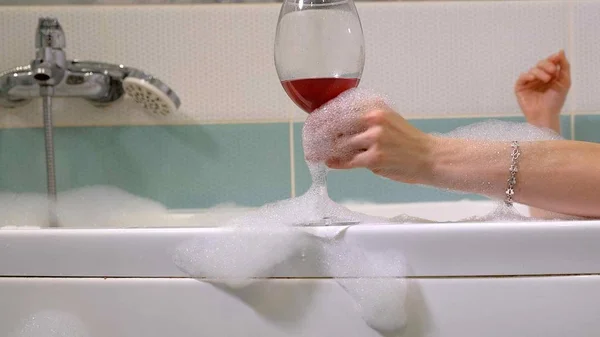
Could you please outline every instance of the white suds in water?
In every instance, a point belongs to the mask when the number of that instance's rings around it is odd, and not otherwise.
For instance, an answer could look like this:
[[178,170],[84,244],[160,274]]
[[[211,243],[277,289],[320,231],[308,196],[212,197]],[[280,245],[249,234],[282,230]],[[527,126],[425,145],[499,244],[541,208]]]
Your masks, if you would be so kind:
[[[185,272],[194,277],[220,281],[231,287],[247,286],[254,279],[274,276],[276,266],[302,255],[304,259],[319,261],[321,277],[335,277],[339,283],[355,301],[357,309],[368,325],[379,330],[391,331],[401,328],[405,322],[404,300],[406,296],[405,269],[402,259],[393,256],[394,252],[383,255],[368,255],[355,245],[347,243],[340,233],[350,224],[371,223],[389,223],[389,219],[354,212],[332,201],[328,196],[326,182],[327,169],[321,160],[329,156],[328,149],[332,148],[335,137],[331,137],[329,132],[323,133],[320,127],[312,127],[326,122],[336,130],[336,137],[342,137],[344,130],[356,128],[353,132],[361,131],[356,116],[384,102],[379,98],[367,95],[359,96],[343,94],[338,98],[312,114],[305,125],[303,145],[306,153],[317,159],[308,163],[313,183],[309,190],[302,196],[265,205],[257,210],[228,222],[225,227],[232,230],[226,236],[207,235],[184,242],[175,252],[174,261]],[[348,112],[342,119],[328,120],[327,115],[341,109]],[[338,225],[337,230],[323,234],[314,225]],[[287,276],[293,275],[302,276],[300,271],[288,270]],[[317,245],[318,249],[310,249],[311,245]],[[305,256],[309,252],[318,256]]]
[[[77,228],[84,228],[95,227],[99,228],[116,227],[140,227],[163,226],[168,225],[168,209],[158,202],[137,196],[115,187],[107,186],[89,186],[58,193],[57,199],[56,212],[60,227]],[[8,229],[15,228],[33,228],[48,227],[49,211],[47,197],[43,194],[1,192],[0,197],[0,228]]]
[[[368,325],[374,328],[389,331],[401,328],[405,323],[404,301],[406,294],[406,283],[401,279],[406,274],[402,259],[388,255],[367,255],[354,245],[349,244],[339,235],[348,225],[363,223],[387,223],[388,219],[354,212],[332,201],[328,196],[326,182],[327,169],[323,163],[309,163],[313,183],[310,189],[302,196],[265,205],[257,210],[229,221],[223,228],[227,230],[194,238],[181,244],[175,251],[174,262],[182,270],[193,277],[210,279],[233,288],[248,286],[254,279],[278,276],[276,267],[301,255],[301,260],[309,259],[319,263],[320,277],[336,277],[338,282],[355,301],[357,309]],[[295,271],[293,264],[289,263],[286,277],[294,276],[301,277],[303,272],[316,272],[303,270],[304,264],[298,265]],[[334,231],[320,232],[314,225],[338,225]],[[306,256],[307,252],[311,252],[318,256]],[[318,245],[319,250],[309,248],[314,245]],[[385,297],[385,301],[378,300]]]
[[[405,304],[407,285],[403,278],[406,274],[404,261],[397,250],[378,254],[367,253],[358,246],[347,241],[342,234],[343,229],[352,224],[406,222],[416,223],[429,221],[404,215],[400,215],[390,219],[365,215],[350,210],[332,201],[328,196],[326,182],[327,169],[323,161],[332,157],[342,159],[355,154],[336,146],[337,140],[352,136],[365,130],[360,121],[361,115],[371,110],[391,106],[384,97],[362,89],[351,89],[309,115],[303,128],[303,146],[313,181],[311,188],[302,196],[266,205],[257,210],[228,222],[225,227],[229,229],[228,234],[219,235],[208,235],[185,242],[176,251],[174,261],[180,268],[191,276],[215,280],[234,287],[248,285],[253,279],[283,275],[277,274],[276,267],[288,264],[287,276],[310,276],[299,271],[294,274],[292,260],[301,254],[303,260],[307,252],[316,255],[307,258],[320,262],[321,276],[334,277],[342,288],[354,299],[358,311],[368,325],[379,331],[391,332],[402,328],[406,322]],[[562,138],[552,131],[540,129],[524,123],[490,121],[460,128],[440,136],[485,140],[526,141]],[[497,209],[485,216],[466,218],[463,222],[504,220],[509,221],[521,221],[527,219],[512,208],[500,203]],[[339,230],[323,235],[313,225],[341,225]],[[307,248],[316,243],[318,250]]]
[[496,120],[490,120],[463,126],[444,134],[435,134],[443,137],[494,141],[505,141],[509,142],[515,140],[524,142],[529,141],[552,140],[559,140],[565,138],[550,129],[539,128],[527,123],[511,122]]
[[22,323],[20,327],[17,328],[11,337],[89,337],[91,336],[85,326],[78,317],[68,313],[59,311],[43,311],[32,315]]
[[80,226],[91,227],[140,227],[155,226],[155,221],[164,221],[167,210],[165,206],[155,201],[137,196],[117,188],[109,186],[91,186],[63,192],[58,197],[57,211],[59,220],[64,227],[76,227]]
[[391,332],[402,329],[406,323],[406,317],[405,302],[407,294],[407,284],[404,278],[406,274],[404,257],[397,251],[373,252],[367,252],[355,244],[343,242],[336,242],[324,247],[328,275],[338,277],[337,281],[355,301],[358,311],[368,325],[377,330]]

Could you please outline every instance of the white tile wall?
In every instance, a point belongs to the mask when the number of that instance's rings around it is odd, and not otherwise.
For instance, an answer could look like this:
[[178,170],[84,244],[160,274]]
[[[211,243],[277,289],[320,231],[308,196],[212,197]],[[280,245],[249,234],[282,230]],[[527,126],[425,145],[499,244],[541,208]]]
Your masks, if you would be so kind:
[[574,8],[573,12],[574,22],[573,44],[575,48],[575,52],[572,71],[573,75],[573,89],[576,94],[576,99],[577,103],[576,110],[579,114],[600,111],[600,1],[581,1],[572,4]]
[[364,23],[368,52],[363,84],[389,94],[399,110],[408,116],[433,115],[437,116],[460,115],[503,115],[517,112],[518,108],[513,93],[513,85],[519,73],[528,69],[540,58],[568,45],[567,13],[565,2],[498,2],[421,2],[387,6],[369,4],[363,7],[361,19]]
[[[216,123],[303,120],[304,116],[286,97],[278,82],[273,63],[273,40],[279,4],[219,5],[0,7],[0,70],[27,63],[34,55],[34,33],[38,15],[57,16],[66,31],[68,57],[122,63],[143,69],[168,82],[180,95],[183,103],[180,112],[168,118],[148,116],[129,99],[104,109],[90,107],[86,102],[56,100],[55,119],[57,125],[110,125]],[[399,110],[408,117],[449,117],[482,115],[493,116],[518,114],[518,109],[511,90],[519,72],[526,70],[539,59],[563,47],[573,58],[575,84],[566,110],[600,110],[599,86],[595,85],[600,51],[599,35],[600,2],[575,3],[568,1],[466,1],[462,2],[394,2],[358,4],[366,36],[367,60],[362,85],[385,92],[395,101]],[[39,102],[16,110],[0,109],[0,127],[27,127],[41,125]]]

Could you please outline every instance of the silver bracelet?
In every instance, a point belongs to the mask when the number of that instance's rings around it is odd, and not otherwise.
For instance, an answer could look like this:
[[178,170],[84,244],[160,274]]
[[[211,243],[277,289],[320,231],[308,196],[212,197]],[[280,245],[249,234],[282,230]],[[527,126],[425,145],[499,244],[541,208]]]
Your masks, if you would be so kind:
[[518,171],[518,159],[521,154],[518,141],[513,141],[511,144],[512,151],[511,154],[511,164],[509,170],[510,175],[507,181],[507,189],[505,193],[505,199],[504,201],[507,206],[512,206],[513,204],[514,189],[516,184],[516,175]]

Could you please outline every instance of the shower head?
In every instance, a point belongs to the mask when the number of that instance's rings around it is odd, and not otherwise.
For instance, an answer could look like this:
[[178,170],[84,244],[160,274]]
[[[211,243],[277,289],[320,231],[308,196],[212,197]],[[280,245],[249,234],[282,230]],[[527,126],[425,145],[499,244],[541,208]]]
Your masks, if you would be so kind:
[[123,80],[122,85],[125,93],[132,97],[136,103],[141,104],[145,110],[151,113],[163,115],[169,115],[178,109],[181,103],[176,93],[160,80],[144,73],[138,70],[132,70]]
[[132,97],[135,102],[143,106],[146,111],[155,114],[168,115],[176,111],[182,103],[176,93],[167,85],[157,78],[138,69],[118,64],[112,64],[90,61],[72,61],[70,70],[79,73],[88,73],[102,74],[104,77],[104,89],[100,90],[100,94],[92,97],[84,97],[94,104],[102,106],[117,100],[126,94]]

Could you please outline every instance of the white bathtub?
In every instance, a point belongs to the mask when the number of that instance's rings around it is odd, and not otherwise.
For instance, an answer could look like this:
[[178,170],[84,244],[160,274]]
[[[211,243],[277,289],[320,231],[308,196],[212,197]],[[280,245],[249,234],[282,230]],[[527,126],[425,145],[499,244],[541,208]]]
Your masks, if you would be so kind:
[[[174,213],[170,224],[180,224],[174,228],[0,230],[0,336],[25,337],[12,332],[30,315],[44,311],[63,312],[76,316],[85,326],[91,336],[144,337],[173,336],[255,336],[259,337],[314,336],[374,337],[381,335],[368,327],[358,314],[352,300],[334,280],[320,275],[307,275],[302,278],[287,278],[285,274],[261,281],[242,291],[226,291],[209,283],[189,278],[173,264],[172,253],[175,246],[193,235],[219,235],[220,229],[208,227],[192,228],[193,222],[202,225],[221,221],[240,211],[222,208],[220,212]],[[377,224],[350,227],[345,236],[360,243],[365,250],[376,251],[391,249],[403,252],[409,266],[408,324],[401,336],[420,337],[498,337],[515,336],[532,337],[597,336],[600,330],[600,221],[556,221],[512,223]],[[452,203],[404,205],[352,205],[353,209],[373,214],[391,216],[403,213],[439,220],[452,220],[485,213],[494,207],[488,202],[458,202]]]

